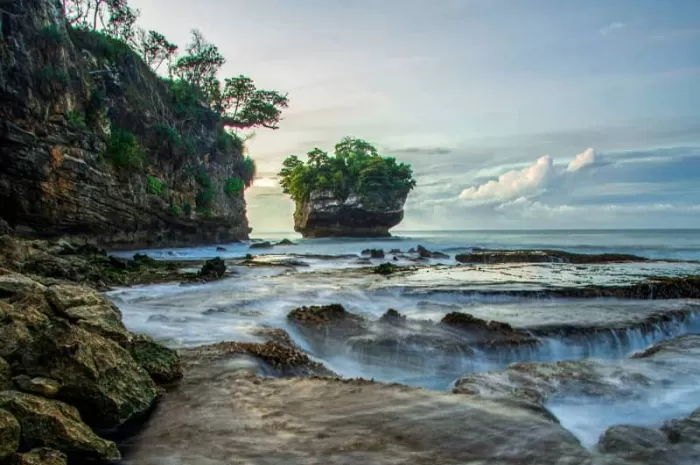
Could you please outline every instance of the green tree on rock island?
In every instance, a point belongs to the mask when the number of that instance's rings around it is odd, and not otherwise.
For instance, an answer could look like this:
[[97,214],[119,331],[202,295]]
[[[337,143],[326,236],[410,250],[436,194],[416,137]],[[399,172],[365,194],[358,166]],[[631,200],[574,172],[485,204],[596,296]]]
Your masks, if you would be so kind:
[[317,147],[307,153],[307,162],[303,161],[295,155],[291,155],[284,161],[282,169],[279,173],[282,189],[296,202],[295,221],[295,230],[308,237],[347,236],[380,237],[389,235],[389,229],[399,224],[403,217],[403,207],[409,193],[416,185],[410,165],[397,162],[395,158],[381,156],[375,147],[361,139],[346,137],[335,146],[335,152],[332,156]]

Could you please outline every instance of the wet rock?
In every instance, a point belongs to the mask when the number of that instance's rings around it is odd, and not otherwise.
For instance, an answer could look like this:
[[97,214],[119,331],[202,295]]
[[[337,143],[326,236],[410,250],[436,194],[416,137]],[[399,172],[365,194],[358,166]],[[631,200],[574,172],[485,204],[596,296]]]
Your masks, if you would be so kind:
[[62,385],[58,381],[51,379],[39,377],[32,378],[26,375],[20,375],[13,379],[15,386],[20,390],[29,393],[38,394],[48,398],[56,397]]
[[16,417],[6,410],[0,409],[0,460],[13,454],[19,449],[20,441],[20,425]]
[[700,408],[691,414],[688,418],[680,420],[673,420],[665,423],[662,430],[666,435],[669,440],[673,443],[693,444],[700,447]]
[[353,334],[357,334],[363,330],[365,326],[364,320],[360,317],[351,313],[347,312],[343,306],[339,304],[332,304],[330,305],[303,307],[295,309],[289,313],[287,317],[288,321],[301,329],[304,333],[313,337],[334,337],[338,336],[347,337]]
[[306,354],[294,346],[272,341],[261,344],[255,343],[224,342],[179,351],[186,368],[191,371],[195,368],[206,371],[209,365],[214,365],[214,362],[228,360],[241,355],[253,357],[272,369],[271,375],[285,377],[323,376],[335,376],[335,374],[319,363],[311,360]]
[[32,335],[32,342],[23,347],[16,361],[28,376],[49,378],[62,383],[58,398],[76,406],[81,412],[86,422],[95,428],[104,429],[116,428],[125,422],[147,412],[157,396],[159,390],[146,371],[135,362],[130,353],[113,341],[62,320],[54,320],[51,325]]
[[391,263],[384,263],[374,268],[374,273],[386,276],[393,274],[397,271],[399,267]]
[[418,245],[416,249],[416,253],[422,258],[446,259],[450,259],[450,256],[441,252],[434,252],[429,250],[422,245]]
[[218,246],[217,248],[216,246],[216,251],[221,252],[225,252],[228,250],[224,247]]
[[602,452],[616,455],[635,460],[646,459],[647,461],[654,455],[655,451],[665,449],[668,445],[667,437],[658,430],[636,426],[626,425],[618,425],[610,428],[602,435],[598,443],[597,448]]
[[200,277],[206,280],[215,280],[220,279],[224,277],[227,269],[227,267],[223,259],[217,257],[206,261],[202,267],[199,273]]
[[149,337],[144,335],[134,335],[130,343],[130,352],[136,362],[145,369],[154,381],[159,384],[166,384],[174,382],[182,378],[183,375],[180,358],[177,352],[162,345],[157,343]]
[[465,399],[451,394],[371,382],[366,380],[304,379],[269,379],[238,372],[225,374],[214,372],[208,377],[184,382],[178,390],[167,396],[154,414],[149,427],[129,443],[130,455],[124,465],[164,465],[168,463],[206,463],[210,465],[229,465],[232,457],[242,462],[256,462],[262,457],[270,464],[293,462],[343,465],[359,464],[388,465],[459,465],[470,464],[591,465],[594,456],[579,444],[576,438],[539,410],[523,403]]
[[0,408],[8,411],[18,420],[21,426],[21,441],[23,445],[31,449],[45,447],[59,450],[67,454],[70,459],[82,463],[92,461],[102,461],[119,460],[120,455],[115,444],[100,438],[88,427],[82,422],[78,411],[74,408],[61,402],[18,392],[6,391],[0,393]]
[[366,256],[368,256],[373,259],[380,259],[385,258],[385,252],[381,249],[366,249],[362,251],[361,255]]
[[450,312],[439,322],[443,326],[468,333],[470,336],[478,338],[479,342],[482,347],[487,347],[491,345],[525,345],[536,346],[540,344],[540,341],[526,332],[521,330],[516,330],[506,323],[494,321],[487,321],[468,314],[457,312]]
[[29,452],[15,455],[11,464],[12,465],[67,465],[67,456],[61,452],[46,448],[42,448],[38,449],[35,449]]
[[385,313],[380,318],[379,322],[390,325],[402,326],[406,324],[407,319],[405,315],[400,314],[396,309],[390,309]]
[[262,337],[270,341],[292,348],[298,349],[297,345],[294,342],[289,334],[285,330],[276,328],[257,328],[250,332],[251,334]]
[[255,242],[251,244],[250,244],[249,248],[252,249],[269,249],[274,247],[274,246],[271,242],[267,241],[263,241],[261,242]]
[[290,240],[286,238],[275,244],[275,246],[291,246],[296,244]]
[[560,263],[583,264],[594,264],[640,262],[647,261],[645,258],[632,255],[618,254],[580,254],[572,253],[556,250],[487,250],[483,249],[477,250],[473,249],[471,253],[458,255],[454,258],[461,263],[493,264],[514,263]]

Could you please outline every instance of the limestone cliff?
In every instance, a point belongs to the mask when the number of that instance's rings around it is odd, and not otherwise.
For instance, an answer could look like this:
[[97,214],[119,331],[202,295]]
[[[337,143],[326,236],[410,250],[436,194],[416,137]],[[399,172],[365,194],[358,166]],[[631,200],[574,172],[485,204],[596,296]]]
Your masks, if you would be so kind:
[[307,201],[297,202],[294,217],[296,231],[309,238],[332,237],[383,237],[390,236],[389,230],[401,222],[404,215],[404,206],[409,192],[399,194],[379,193],[370,198],[362,197],[353,192],[344,198],[340,198],[330,191],[312,192]]
[[140,247],[227,241],[247,238],[249,233],[243,192],[223,192],[227,180],[242,176],[244,169],[241,143],[224,132],[219,116],[197,101],[184,110],[168,84],[153,73],[139,57],[121,43],[92,32],[75,30],[66,26],[60,2],[53,0],[18,0],[3,3],[0,15],[0,216],[0,229],[10,229],[17,234],[43,236],[78,236],[107,247]]

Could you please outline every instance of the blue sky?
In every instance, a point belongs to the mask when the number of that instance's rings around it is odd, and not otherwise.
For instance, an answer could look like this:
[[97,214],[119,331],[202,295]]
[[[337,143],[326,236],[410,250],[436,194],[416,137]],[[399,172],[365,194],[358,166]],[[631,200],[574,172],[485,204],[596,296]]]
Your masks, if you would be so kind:
[[229,1],[201,0],[194,6],[186,0],[131,0],[142,12],[141,26],[159,30],[183,46],[191,28],[199,28],[227,57],[224,75],[248,74],[259,86],[289,92],[290,106],[278,131],[258,131],[247,146],[258,163],[261,178],[247,194],[251,224],[258,231],[291,231],[293,206],[276,186],[274,174],[287,154],[302,154],[316,146],[328,149],[345,134],[365,138],[387,153],[413,164],[419,186],[410,196],[402,229],[664,227],[700,227],[700,0],[254,0]]

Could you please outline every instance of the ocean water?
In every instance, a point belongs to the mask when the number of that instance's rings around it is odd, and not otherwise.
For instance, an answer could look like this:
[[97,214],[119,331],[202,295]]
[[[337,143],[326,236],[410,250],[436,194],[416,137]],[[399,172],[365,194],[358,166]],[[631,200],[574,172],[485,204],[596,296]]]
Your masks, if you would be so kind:
[[[150,250],[146,252],[155,258],[199,259],[217,256],[228,257],[242,256],[251,252],[257,255],[271,254],[330,255],[359,254],[363,249],[374,248],[387,250],[398,249],[405,251],[420,244],[432,250],[442,251],[452,255],[476,248],[509,249],[556,249],[579,253],[626,253],[654,259],[700,260],[700,230],[506,230],[491,231],[485,230],[444,231],[394,231],[392,237],[380,239],[349,238],[305,239],[293,232],[278,232],[252,233],[251,239],[277,242],[286,238],[295,242],[294,246],[249,250],[249,243],[221,244],[227,251],[216,251],[217,246]],[[123,256],[132,255],[134,251],[116,253]]]
[[[128,329],[147,334],[174,347],[189,347],[223,341],[261,341],[254,331],[262,326],[285,329],[301,348],[342,376],[371,378],[386,382],[395,382],[436,390],[448,390],[459,377],[470,373],[503,370],[513,362],[549,362],[595,358],[626,367],[629,355],[650,345],[686,334],[700,333],[700,302],[689,300],[666,301],[599,299],[564,299],[513,297],[504,291],[548,288],[554,286],[621,285],[660,275],[672,276],[700,274],[700,230],[643,230],[557,231],[401,231],[385,239],[304,239],[292,233],[253,233],[252,241],[214,246],[120,252],[116,255],[130,256],[139,251],[161,260],[199,260],[212,257],[239,258],[252,253],[259,265],[250,267],[230,262],[235,275],[222,281],[201,285],[165,284],[118,289],[107,294],[120,308]],[[504,322],[531,332],[558,326],[604,327],[610,330],[581,339],[567,339],[552,332],[543,337],[541,348],[491,354],[478,352],[472,356],[427,351],[409,356],[394,350],[378,356],[354,346],[316,348],[287,321],[286,315],[297,306],[341,303],[348,310],[374,322],[390,307],[413,319],[438,321],[447,313],[455,311]],[[606,428],[619,422],[658,427],[663,421],[688,415],[699,406],[700,359],[693,354],[687,365],[673,368],[667,382],[638,393],[636,400],[615,402],[587,397],[560,399],[548,407],[585,445],[592,447]],[[581,253],[626,253],[669,262],[594,265],[532,264],[457,266],[453,258],[421,262],[421,269],[387,279],[360,269],[386,260],[359,261],[362,249],[407,250],[419,245],[451,255],[477,248],[508,249],[555,249]],[[649,332],[633,325],[651,314],[685,311],[688,319],[669,318]],[[286,238],[295,245],[251,250],[251,242],[264,240],[275,243]],[[634,413],[645,405],[654,405],[641,416]],[[284,260],[294,266],[268,266]],[[416,264],[403,258],[396,264]]]

